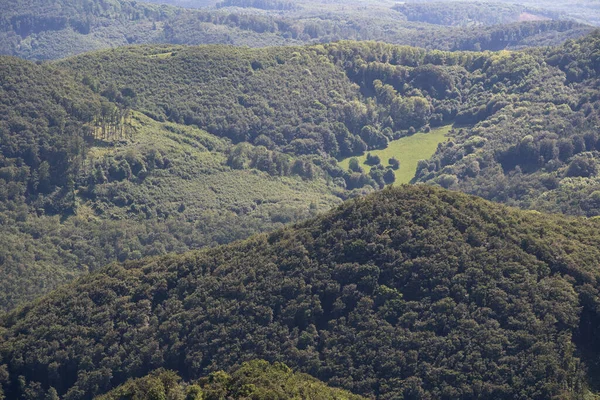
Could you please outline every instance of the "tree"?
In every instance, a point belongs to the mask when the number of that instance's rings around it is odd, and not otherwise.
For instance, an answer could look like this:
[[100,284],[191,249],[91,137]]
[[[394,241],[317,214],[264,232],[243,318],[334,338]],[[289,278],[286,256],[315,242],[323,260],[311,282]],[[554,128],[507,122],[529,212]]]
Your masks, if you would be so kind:
[[394,171],[391,169],[387,169],[383,176],[383,178],[386,184],[390,184],[394,183],[396,178],[395,175]]
[[388,160],[388,162],[389,164],[393,170],[398,170],[400,167],[400,162],[397,158],[393,157]]
[[369,152],[366,157],[365,165],[366,164],[371,166],[378,165],[381,163],[380,157],[377,155],[371,155]]
[[361,173],[363,172],[363,170],[360,166],[359,160],[355,157],[352,157],[349,161],[349,169],[354,172]]

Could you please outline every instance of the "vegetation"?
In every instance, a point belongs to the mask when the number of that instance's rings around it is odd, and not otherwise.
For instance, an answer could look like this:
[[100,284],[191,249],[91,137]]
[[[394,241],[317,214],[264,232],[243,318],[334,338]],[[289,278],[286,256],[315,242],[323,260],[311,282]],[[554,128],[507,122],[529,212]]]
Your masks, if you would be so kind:
[[513,209],[469,196],[423,185],[384,190],[374,195],[350,201],[335,211],[298,225],[233,244],[197,252],[111,265],[3,317],[0,347],[5,397],[40,398],[53,389],[64,399],[89,398],[159,368],[174,370],[187,382],[256,358],[281,362],[331,384],[365,396],[433,398],[550,398],[557,396],[576,398],[595,383],[598,358],[600,227],[597,220],[547,215]]
[[[444,127],[436,128],[427,133],[418,133],[395,140],[391,141],[386,149],[373,151],[368,153],[379,157],[383,160],[389,160],[385,167],[389,166],[393,169],[396,183],[408,183],[414,178],[419,161],[430,159],[437,149],[438,145],[449,139],[446,137],[452,126],[446,126]],[[368,164],[365,156],[355,157],[362,169],[368,173],[371,171],[371,166]],[[340,166],[351,169],[349,165],[351,158],[340,161]]]
[[[517,62],[516,54],[500,53],[491,57],[484,69],[490,72],[480,84],[491,89],[486,105],[458,114],[456,121],[460,123],[475,123],[475,127],[460,129],[452,136],[452,140],[441,147],[430,161],[420,163],[417,173],[417,181],[432,182],[482,196],[489,199],[540,210],[590,216],[598,215],[597,192],[598,119],[596,110],[599,106],[595,90],[598,80],[598,65],[593,61],[600,45],[600,37],[597,33],[577,42],[568,42],[562,47],[542,52],[526,61],[525,55]],[[538,63],[535,59],[543,59],[546,64]],[[472,91],[466,96],[476,96]]]
[[[519,52],[441,52],[369,42],[261,49],[242,49],[220,46],[140,46],[97,52],[40,65],[7,57],[0,58],[3,73],[0,122],[3,145],[0,169],[1,231],[5,238],[0,253],[5,278],[1,285],[0,306],[7,309],[115,259],[120,261],[225,243],[308,217],[345,199],[413,179],[467,192],[521,207],[588,216],[600,215],[597,155],[597,57],[599,34],[560,47]],[[367,153],[379,158],[374,168],[362,162]],[[402,162],[396,170],[387,160],[395,156]],[[455,124],[444,143],[445,126]],[[432,132],[413,135],[418,130]]]
[[[342,40],[373,40],[445,50],[492,50],[537,45],[557,45],[567,39],[580,37],[590,31],[590,27],[566,19],[549,21],[532,21],[521,24],[494,26],[448,27],[407,20],[423,20],[414,13],[438,14],[457,17],[465,15],[463,3],[453,3],[449,7],[437,4],[393,10],[393,2],[375,2],[366,8],[360,3],[329,4],[325,11],[322,4],[271,0],[231,0],[208,4],[217,8],[191,10],[168,5],[148,4],[131,0],[35,0],[21,1],[1,0],[0,5],[3,11],[0,21],[0,53],[38,60],[56,59],[89,51],[132,44],[227,44],[255,47],[330,42]],[[515,22],[516,18],[503,18],[496,5],[485,3],[478,6],[478,15],[492,15],[492,22]],[[190,6],[193,0],[180,0],[179,5]],[[154,1],[171,3],[175,1]]]
[[269,364],[268,362],[255,360],[250,362],[244,363],[230,375],[223,371],[217,371],[192,384],[185,384],[177,374],[171,371],[158,370],[143,378],[130,380],[107,394],[96,398],[100,400],[107,400],[161,398],[176,399],[203,399],[207,400],[232,399],[294,399],[298,398],[310,400],[359,400],[363,398],[345,391],[331,388],[306,374],[292,372],[290,368],[280,363]]

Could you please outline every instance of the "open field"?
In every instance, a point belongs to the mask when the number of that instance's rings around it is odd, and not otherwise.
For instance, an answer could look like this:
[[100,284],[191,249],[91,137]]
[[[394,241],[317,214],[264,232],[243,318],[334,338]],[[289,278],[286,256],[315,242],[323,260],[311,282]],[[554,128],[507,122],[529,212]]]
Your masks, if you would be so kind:
[[[428,159],[435,153],[438,145],[446,140],[446,136],[453,126],[448,125],[440,128],[433,129],[428,133],[418,133],[390,142],[386,149],[370,151],[369,153],[374,156],[379,156],[383,165],[387,167],[389,158],[396,157],[400,162],[400,169],[395,171],[396,183],[400,184],[405,183],[409,183],[414,177],[419,160]],[[366,154],[357,158],[365,172],[369,172],[371,167],[365,164]],[[341,161],[340,165],[345,168],[348,168],[350,157]]]

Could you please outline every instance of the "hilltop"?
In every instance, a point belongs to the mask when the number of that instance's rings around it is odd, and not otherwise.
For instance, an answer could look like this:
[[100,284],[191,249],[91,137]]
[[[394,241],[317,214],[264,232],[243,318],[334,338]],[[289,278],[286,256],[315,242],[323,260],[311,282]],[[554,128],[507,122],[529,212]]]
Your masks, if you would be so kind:
[[160,367],[176,371],[187,382],[256,358],[283,362],[326,382],[359,394],[381,398],[412,396],[419,398],[550,398],[554,396],[577,398],[595,385],[598,356],[600,226],[597,220],[548,215],[513,209],[459,193],[421,185],[390,189],[350,201],[333,211],[303,223],[236,243],[202,251],[110,265],[3,317],[1,350],[5,395],[12,399],[25,393],[38,398],[52,387],[66,399],[80,399],[105,392],[130,378],[143,376]]
[[201,400],[240,399],[278,399],[299,398],[309,400],[360,400],[364,398],[339,389],[331,388],[319,381],[306,374],[295,373],[284,364],[278,363],[270,364],[265,361],[256,360],[243,364],[230,375],[223,371],[217,371],[192,383],[184,382],[175,372],[158,370],[140,379],[132,379],[107,394],[96,398],[100,400],[122,400],[134,398],[144,399],[162,395],[170,399]]

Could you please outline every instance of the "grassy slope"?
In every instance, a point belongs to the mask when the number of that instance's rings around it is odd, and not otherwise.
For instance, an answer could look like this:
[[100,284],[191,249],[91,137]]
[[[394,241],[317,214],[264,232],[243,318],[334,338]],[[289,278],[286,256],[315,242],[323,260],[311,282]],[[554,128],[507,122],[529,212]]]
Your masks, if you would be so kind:
[[[139,113],[135,113],[131,122],[136,131],[131,142],[124,146],[113,148],[92,148],[88,163],[94,163],[100,157],[113,157],[133,152],[141,155],[150,150],[157,150],[171,160],[173,167],[166,171],[162,170],[135,186],[107,183],[106,186],[118,186],[121,190],[130,188],[135,204],[140,204],[142,197],[149,198],[169,214],[175,213],[182,203],[186,210],[179,217],[188,221],[198,218],[207,213],[223,216],[234,214],[245,215],[270,221],[278,211],[291,210],[308,210],[310,203],[314,204],[317,210],[326,210],[341,201],[334,196],[323,180],[306,181],[296,177],[273,177],[257,170],[234,170],[224,165],[229,142],[221,139],[197,128],[170,123],[159,123]],[[127,209],[115,207],[105,211],[118,218],[126,218],[131,215]],[[202,143],[212,146],[216,149],[210,152]],[[100,204],[86,203],[99,208]]]
[[[447,135],[451,129],[451,125],[434,129],[427,133],[418,133],[390,142],[386,149],[380,150],[369,151],[370,154],[379,156],[383,165],[388,165],[388,160],[392,157],[396,157],[400,162],[400,169],[395,171],[396,183],[408,183],[414,178],[418,161],[429,159],[435,152],[439,143],[443,142],[447,139]],[[366,154],[357,158],[365,171],[369,172],[371,167],[365,164]],[[348,168],[350,157],[340,161],[340,165],[344,168]]]

